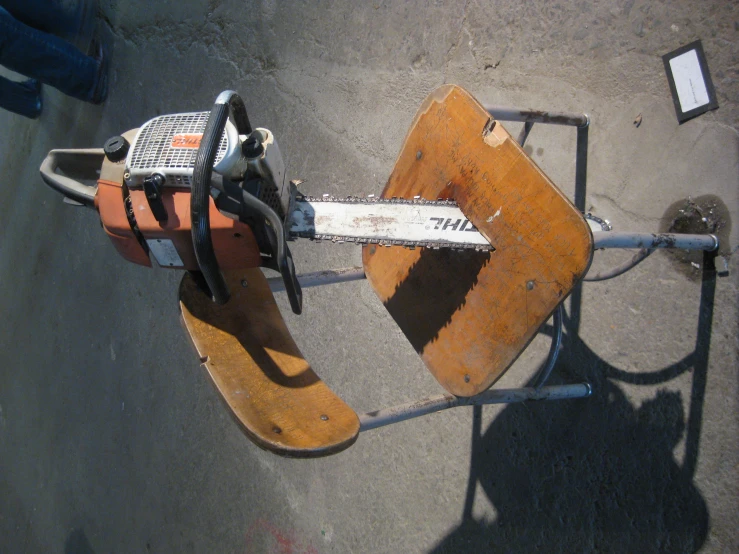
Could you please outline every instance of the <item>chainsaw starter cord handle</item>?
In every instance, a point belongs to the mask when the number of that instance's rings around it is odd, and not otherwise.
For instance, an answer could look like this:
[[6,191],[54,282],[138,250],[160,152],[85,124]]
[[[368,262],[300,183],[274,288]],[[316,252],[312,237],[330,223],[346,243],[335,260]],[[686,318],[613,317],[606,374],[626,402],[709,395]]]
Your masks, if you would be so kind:
[[103,148],[93,148],[91,149],[56,149],[50,151],[40,166],[40,173],[43,180],[48,186],[56,190],[71,200],[88,207],[93,207],[98,186],[89,186],[56,172],[61,164],[67,173],[81,175],[87,170],[88,174],[92,169],[99,169],[105,156]]
[[213,247],[209,218],[211,178],[213,166],[225,126],[231,110],[239,134],[249,134],[251,128],[243,100],[233,91],[224,91],[218,97],[211,111],[199,146],[194,165],[190,204],[191,218],[191,233],[197,262],[214,300],[218,304],[224,304],[229,300],[230,294],[224,278],[220,271]]

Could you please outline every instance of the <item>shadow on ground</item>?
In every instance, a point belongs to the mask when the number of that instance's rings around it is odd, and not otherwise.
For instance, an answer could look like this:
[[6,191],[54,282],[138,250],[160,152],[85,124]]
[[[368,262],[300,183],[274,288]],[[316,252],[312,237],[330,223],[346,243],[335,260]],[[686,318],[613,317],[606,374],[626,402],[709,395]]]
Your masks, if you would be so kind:
[[72,531],[68,536],[65,542],[64,549],[64,554],[94,554],[94,550],[89,542],[83,529],[77,528]]
[[[481,434],[481,409],[476,406],[473,419],[472,462],[462,522],[433,549],[432,553],[471,552],[696,552],[704,543],[708,532],[709,514],[705,501],[693,482],[698,453],[713,310],[716,273],[710,255],[704,257],[700,310],[695,350],[681,361],[655,372],[643,374],[626,373],[602,360],[578,338],[580,291],[573,294],[570,314],[564,323],[567,333],[558,373],[568,381],[587,379],[595,388],[591,399],[509,405]],[[650,385],[666,382],[687,371],[693,372],[689,414],[684,413],[681,393],[662,391],[636,409],[613,381]],[[494,522],[474,517],[472,508],[478,483],[498,513]],[[681,466],[674,460],[673,449],[685,433],[685,458]]]

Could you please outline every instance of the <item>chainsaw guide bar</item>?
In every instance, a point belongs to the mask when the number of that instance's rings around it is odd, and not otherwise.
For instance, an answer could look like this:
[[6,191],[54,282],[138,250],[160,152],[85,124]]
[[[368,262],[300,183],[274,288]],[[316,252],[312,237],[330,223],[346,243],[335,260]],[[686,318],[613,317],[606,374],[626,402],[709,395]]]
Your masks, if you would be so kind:
[[492,251],[493,247],[462,212],[454,200],[440,200],[362,197],[335,198],[325,194],[321,197],[298,196],[291,214],[288,231],[292,238],[306,238],[318,241],[347,242],[388,246],[443,248],[463,250]]

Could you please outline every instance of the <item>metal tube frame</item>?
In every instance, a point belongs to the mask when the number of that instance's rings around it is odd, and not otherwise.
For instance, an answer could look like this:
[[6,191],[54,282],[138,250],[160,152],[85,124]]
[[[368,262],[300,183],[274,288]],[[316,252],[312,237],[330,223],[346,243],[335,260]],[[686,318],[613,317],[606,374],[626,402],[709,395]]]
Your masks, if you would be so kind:
[[674,248],[678,249],[712,251],[716,250],[719,245],[718,238],[713,234],[705,235],[659,233],[634,233],[605,231],[593,233],[595,249],[606,248],[637,249]]
[[[552,386],[544,386],[554,368],[561,346],[562,337],[563,307],[561,303],[554,311],[552,342],[547,359],[533,379],[534,386],[514,389],[490,389],[472,397],[459,397],[449,394],[429,396],[423,399],[360,415],[360,431],[366,431],[451,408],[462,406],[481,406],[487,404],[504,404],[528,401],[574,399],[590,396],[592,389],[589,383]],[[586,180],[589,115],[582,113],[552,112],[495,106],[484,107],[496,120],[524,122],[517,141],[522,147],[535,123],[572,126],[577,127],[576,174],[576,192],[575,205],[582,210],[585,204],[584,194]],[[631,233],[604,231],[593,233],[595,249],[617,248],[622,249],[641,249],[672,248],[711,251],[718,249],[718,237],[711,235]],[[301,287],[306,288],[366,279],[363,267],[352,267],[304,274],[297,277]],[[284,291],[284,285],[281,278],[269,278],[268,282],[273,292]],[[624,264],[614,276],[622,274],[637,265]]]
[[[707,235],[632,233],[607,231],[597,231],[593,233],[594,239],[594,249],[643,249],[672,248],[692,250],[715,251],[718,247],[718,238],[714,235]],[[366,279],[364,269],[360,266],[328,270],[298,275],[298,280],[302,288],[307,288]],[[268,282],[272,292],[279,292],[284,291],[284,285],[281,278],[269,278]]]
[[539,389],[528,387],[513,389],[490,389],[472,397],[459,397],[449,394],[431,396],[424,399],[403,404],[360,415],[360,432],[369,430],[459,406],[471,406],[493,404],[506,404],[526,401],[541,400],[561,400],[588,397],[592,392],[592,387],[587,383],[543,387]]

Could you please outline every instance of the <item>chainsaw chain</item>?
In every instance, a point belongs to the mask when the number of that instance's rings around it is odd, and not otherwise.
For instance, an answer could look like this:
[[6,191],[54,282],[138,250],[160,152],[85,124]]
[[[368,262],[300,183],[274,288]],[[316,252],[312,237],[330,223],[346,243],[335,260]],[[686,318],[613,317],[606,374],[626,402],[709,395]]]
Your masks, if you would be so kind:
[[452,199],[442,199],[432,200],[424,199],[419,197],[411,199],[399,198],[395,197],[389,198],[376,197],[372,196],[368,197],[364,197],[348,196],[344,198],[339,198],[329,195],[323,195],[320,197],[315,197],[303,195],[298,195],[295,200],[313,203],[318,202],[347,203],[351,203],[355,204],[359,203],[370,204],[403,204],[453,206],[457,206],[457,202]]
[[584,214],[585,219],[588,219],[593,221],[600,225],[602,231],[607,232],[613,229],[612,225],[608,219],[603,219],[596,216],[589,212]]
[[291,233],[291,238],[306,238],[316,242],[329,241],[335,244],[348,243],[363,245],[396,246],[401,246],[412,250],[416,248],[429,248],[435,250],[446,248],[459,251],[466,251],[470,250],[481,251],[494,251],[493,245],[482,245],[451,243],[446,243],[434,241],[411,241],[397,240],[375,239],[363,237],[354,237],[339,235],[324,235],[320,234],[310,235],[306,233]]
[[[386,247],[399,246],[410,249],[425,248],[436,250],[443,248],[449,248],[456,251],[495,251],[494,247],[490,245],[482,245],[451,243],[446,243],[435,241],[417,241],[376,239],[364,237],[356,237],[340,235],[334,235],[312,234],[304,232],[290,232],[291,238],[306,238],[316,242],[327,241],[338,244],[343,242],[364,245],[372,244]],[[324,202],[358,204],[387,204],[420,205],[457,206],[457,201],[448,199],[427,200],[419,197],[411,199],[400,198],[362,197],[348,196],[344,198],[339,198],[329,195],[324,195],[317,197],[298,195],[295,200],[313,203],[318,202]]]

